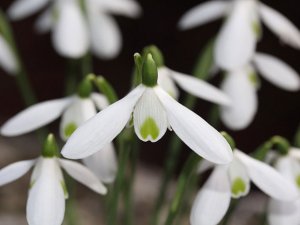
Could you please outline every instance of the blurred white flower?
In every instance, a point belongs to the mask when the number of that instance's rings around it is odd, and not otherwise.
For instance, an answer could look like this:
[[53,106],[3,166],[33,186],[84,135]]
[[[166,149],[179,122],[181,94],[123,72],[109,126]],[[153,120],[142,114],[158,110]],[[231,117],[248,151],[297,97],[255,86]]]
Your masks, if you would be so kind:
[[213,172],[198,193],[194,201],[190,217],[191,225],[215,225],[219,223],[226,213],[229,207],[231,198],[239,198],[248,194],[250,187],[250,180],[265,193],[275,199],[283,201],[291,202],[295,200],[300,196],[296,186],[267,164],[252,158],[248,156],[244,153],[236,149],[233,154],[234,156],[233,161],[228,165],[219,165],[215,166],[209,162],[205,161],[200,164],[199,173],[210,168],[214,167]]
[[221,119],[226,125],[228,127],[234,130],[238,130],[246,128],[252,122],[257,111],[258,105],[257,93],[259,86],[259,79],[256,74],[255,69],[256,68],[263,78],[280,88],[287,91],[299,91],[300,87],[300,78],[297,72],[284,62],[273,56],[261,53],[255,53],[253,59],[253,66],[247,66],[231,71],[227,72],[226,76],[222,84],[221,89],[228,95],[232,102],[232,104],[228,106],[221,106]]
[[[60,126],[60,134],[62,139],[66,141],[74,131],[78,127],[97,113],[97,109],[101,110],[105,108],[109,105],[105,96],[97,93],[92,93],[90,97],[82,98],[78,96],[74,96],[42,102],[31,106],[7,121],[1,128],[1,134],[5,136],[15,136],[24,134],[33,131],[46,125],[55,120],[62,115]],[[117,162],[114,147],[112,143],[108,143],[102,150],[87,158],[83,159],[83,162],[104,182],[110,183],[114,181],[117,169]]]
[[[279,201],[274,199],[270,199],[268,207],[268,221],[270,225],[286,225],[284,224],[293,225],[300,225],[300,199],[293,202],[287,202]],[[300,194],[300,149],[296,148],[291,148],[287,156],[275,156],[276,161],[275,162],[275,168],[286,178],[297,185]]]
[[72,177],[79,182],[88,187],[97,193],[102,194],[106,194],[107,191],[105,187],[94,174],[81,164],[68,160],[60,159],[56,157],[40,157],[33,160],[27,160],[14,163],[0,170],[0,186],[7,184],[19,178],[28,172],[33,166],[34,168],[31,178],[30,187],[27,203],[27,220],[29,225],[61,225],[63,221],[65,209],[65,200],[68,196],[67,188],[62,173],[62,168]]
[[256,46],[256,44],[262,33],[261,21],[265,23],[283,42],[295,48],[300,49],[300,32],[286,17],[268,6],[256,0],[238,0],[226,1],[214,0],[199,5],[187,12],[182,18],[179,23],[180,29],[188,29],[211,21],[222,17],[226,17],[226,20],[216,40],[215,53],[215,60],[219,67],[226,70],[233,70],[244,66],[252,59]]
[[17,60],[11,48],[11,47],[3,36],[2,37],[0,33],[0,65],[4,70],[6,72],[11,75],[15,75],[18,71],[18,65]]
[[73,58],[79,58],[86,54],[89,49],[97,56],[104,59],[109,59],[115,57],[120,51],[122,43],[122,39],[120,31],[114,18],[110,14],[112,13],[127,16],[133,18],[138,17],[141,13],[141,8],[135,0],[85,0],[81,1],[75,0],[16,0],[9,9],[8,13],[11,19],[18,20],[37,12],[49,4],[49,6],[37,21],[36,26],[39,31],[43,32],[52,30],[52,38],[54,46],[57,52],[63,56]]

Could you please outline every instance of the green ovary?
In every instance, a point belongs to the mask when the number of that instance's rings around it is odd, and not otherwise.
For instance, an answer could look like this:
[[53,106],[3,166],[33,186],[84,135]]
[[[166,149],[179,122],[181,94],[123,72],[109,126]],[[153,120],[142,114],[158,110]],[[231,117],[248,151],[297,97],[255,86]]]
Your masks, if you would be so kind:
[[240,178],[236,178],[232,184],[231,191],[233,194],[237,196],[238,195],[241,193],[244,193],[246,190],[246,185],[244,181]]
[[64,129],[64,134],[66,137],[70,137],[75,130],[77,129],[77,125],[74,123],[70,123],[66,125]]
[[151,136],[154,141],[159,135],[159,129],[155,122],[153,118],[149,117],[144,121],[144,122],[140,129],[141,137],[142,135],[143,139],[147,139],[148,136]]

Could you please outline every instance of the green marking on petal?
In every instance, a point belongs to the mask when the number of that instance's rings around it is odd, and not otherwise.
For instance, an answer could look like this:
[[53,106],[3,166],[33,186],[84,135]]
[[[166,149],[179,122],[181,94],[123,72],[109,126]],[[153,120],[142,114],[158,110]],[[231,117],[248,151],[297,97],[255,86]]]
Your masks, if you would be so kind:
[[70,123],[66,125],[64,129],[64,134],[66,137],[70,137],[75,130],[77,129],[77,125],[74,123]]
[[35,182],[36,181],[32,180],[29,185],[29,189],[30,189],[34,186]]
[[255,34],[258,39],[261,38],[262,34],[262,30],[261,25],[258,21],[254,21],[253,23],[252,21],[252,28]]
[[65,198],[68,198],[69,194],[67,188],[67,187],[64,181],[63,180],[59,183],[61,183],[61,188],[62,186],[63,190]]
[[252,73],[249,73],[248,77],[250,81],[255,87],[259,87],[260,85],[260,80],[256,73],[254,72],[250,72]]
[[300,187],[300,176],[299,174],[296,178],[296,183],[299,189]]
[[236,178],[232,184],[231,188],[231,192],[236,196],[242,193],[245,193],[246,191],[246,185],[242,178]]
[[151,136],[154,141],[158,136],[159,134],[159,129],[157,125],[156,124],[154,119],[150,117],[148,117],[145,121],[141,127],[140,132],[142,137],[145,139],[149,136]]

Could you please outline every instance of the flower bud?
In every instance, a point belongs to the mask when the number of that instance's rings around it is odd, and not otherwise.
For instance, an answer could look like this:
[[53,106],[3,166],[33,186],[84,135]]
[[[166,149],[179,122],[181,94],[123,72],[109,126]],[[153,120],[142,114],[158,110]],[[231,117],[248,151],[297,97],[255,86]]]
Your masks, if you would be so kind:
[[157,85],[158,73],[157,67],[155,62],[151,54],[152,53],[148,53],[145,58],[144,61],[142,69],[142,83],[147,86],[149,87],[153,87]]
[[143,51],[143,55],[148,55],[150,52],[158,68],[163,67],[165,65],[164,60],[164,59],[163,55],[161,51],[157,46],[153,45],[147,47],[145,47]]
[[44,142],[43,148],[42,151],[42,156],[48,158],[57,157],[58,155],[58,147],[57,143],[53,134],[49,134]]

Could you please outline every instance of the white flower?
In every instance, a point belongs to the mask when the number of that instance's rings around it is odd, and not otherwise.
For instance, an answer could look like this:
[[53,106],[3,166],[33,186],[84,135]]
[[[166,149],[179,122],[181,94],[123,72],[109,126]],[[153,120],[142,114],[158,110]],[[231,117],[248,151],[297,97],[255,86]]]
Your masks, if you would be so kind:
[[122,43],[121,34],[116,22],[110,14],[113,13],[123,15],[130,17],[136,17],[140,15],[141,9],[139,5],[133,0],[86,0],[82,1],[83,5],[77,0],[17,0],[9,9],[8,13],[11,18],[17,20],[28,16],[38,11],[50,3],[50,5],[37,21],[37,29],[42,32],[53,30],[52,40],[55,48],[62,56],[73,58],[78,58],[83,56],[90,48],[94,54],[101,58],[107,59],[115,57],[119,53]]
[[239,69],[227,72],[227,74],[222,84],[221,89],[230,97],[232,104],[228,106],[221,106],[221,119],[226,125],[228,127],[234,130],[238,130],[246,128],[252,122],[257,111],[258,105],[257,93],[259,84],[259,78],[256,76],[255,67],[263,78],[280,88],[289,91],[299,91],[300,87],[300,80],[299,75],[297,72],[284,62],[272,56],[261,53],[255,53],[253,60],[253,66],[246,66]]
[[[292,225],[300,225],[300,199],[293,202],[287,202],[279,201],[274,199],[270,199],[268,207],[268,220],[270,225],[283,225],[287,224]],[[290,148],[288,155],[284,156],[280,156],[276,155],[275,158],[276,158],[275,167],[285,178],[296,184],[300,194],[300,149],[294,148]]]
[[[283,201],[293,201],[299,197],[299,193],[296,186],[293,183],[286,179],[273,168],[266,164],[250,157],[236,149],[234,152],[234,157],[232,162],[228,165],[217,165],[208,179],[200,191],[199,191],[193,204],[190,220],[192,225],[215,225],[219,223],[226,213],[229,207],[231,197],[238,198],[247,195],[250,189],[250,180],[265,193],[275,199]],[[203,165],[200,165],[200,172],[214,166],[204,160]]]
[[15,56],[11,48],[8,43],[3,36],[2,37],[0,33],[0,65],[7,73],[11,75],[15,75],[18,71],[18,64]]
[[62,151],[63,155],[68,158],[77,159],[86,157],[98,151],[113,140],[124,128],[130,119],[133,112],[133,118],[135,133],[142,141],[147,141],[156,142],[164,135],[168,127],[172,128],[182,141],[198,154],[207,159],[214,162],[224,164],[230,162],[232,155],[230,147],[222,135],[207,123],[200,117],[176,101],[160,87],[156,85],[151,87],[142,84],[138,86],[122,99],[111,105],[103,110],[76,130],[67,142]]
[[30,187],[27,204],[27,220],[30,225],[61,225],[63,221],[65,209],[65,200],[68,196],[68,194],[62,173],[61,167],[72,177],[79,182],[100,194],[106,194],[107,190],[94,174],[90,172],[87,168],[80,164],[69,160],[60,159],[56,157],[40,157],[33,160],[27,160],[14,163],[0,170],[0,186],[7,184],[19,178],[29,171],[34,166],[33,174],[32,172]]
[[[60,134],[63,140],[67,140],[72,133],[82,124],[87,120],[96,115],[97,109],[102,110],[109,105],[105,96],[97,93],[93,93],[87,98],[82,98],[78,96],[74,96],[42,102],[29,107],[6,122],[1,128],[1,134],[5,136],[15,136],[24,134],[40,128],[62,116],[60,127]],[[83,161],[103,182],[107,182],[109,183],[113,181],[115,177],[117,169],[117,165],[115,151],[112,143],[107,143],[103,150],[83,160]]]
[[300,49],[300,32],[286,17],[268,6],[256,0],[233,0],[228,2],[218,0],[214,0],[199,5],[187,12],[180,21],[179,24],[180,28],[185,29],[192,28],[222,17],[227,17],[224,25],[216,40],[215,53],[216,62],[222,69],[229,70],[236,69],[246,65],[252,57],[256,48],[256,44],[262,32],[261,29],[261,21],[265,23],[275,34],[279,36],[282,41],[295,48]]

